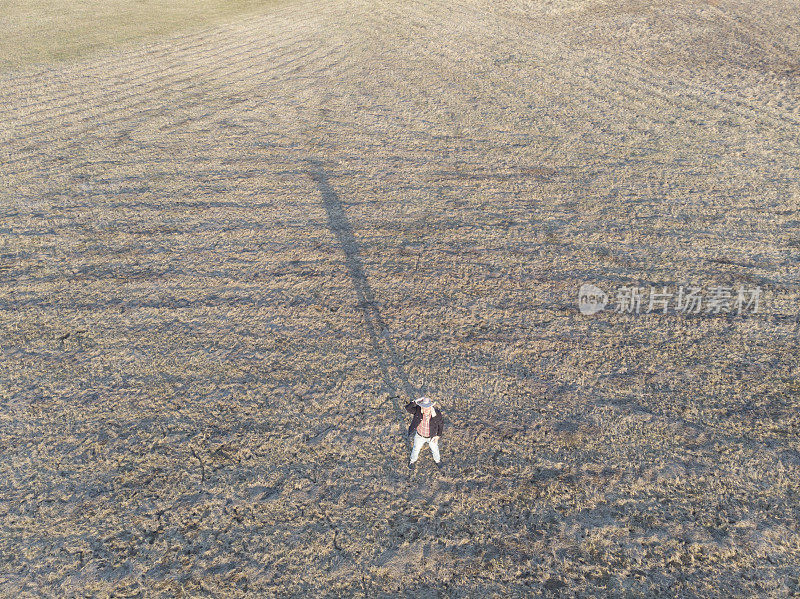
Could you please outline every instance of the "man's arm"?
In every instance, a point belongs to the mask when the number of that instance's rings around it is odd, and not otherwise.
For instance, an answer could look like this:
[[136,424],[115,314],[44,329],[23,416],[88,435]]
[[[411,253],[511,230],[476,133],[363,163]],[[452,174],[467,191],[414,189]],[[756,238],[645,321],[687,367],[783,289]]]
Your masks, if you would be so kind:
[[443,426],[444,420],[443,413],[439,412],[441,416],[438,423],[436,436],[437,438],[441,436],[443,431]]
[[406,411],[413,414],[418,406],[416,404],[414,401],[410,401],[405,407]]

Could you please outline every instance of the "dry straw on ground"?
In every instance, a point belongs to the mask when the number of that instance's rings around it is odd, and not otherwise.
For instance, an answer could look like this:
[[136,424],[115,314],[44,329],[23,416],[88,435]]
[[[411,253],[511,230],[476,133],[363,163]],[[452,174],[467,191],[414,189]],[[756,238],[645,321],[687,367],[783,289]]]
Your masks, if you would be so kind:
[[[408,2],[328,0],[272,5],[207,26],[55,63],[16,65],[0,74],[2,162],[0,244],[0,595],[7,596],[485,596],[587,596],[784,597],[800,592],[798,303],[800,299],[797,2],[506,1]],[[745,285],[764,289],[761,312],[741,314],[579,314],[576,293],[585,281],[611,291],[623,285]],[[444,405],[443,475],[425,453],[414,475],[408,474],[402,403],[421,387]]]

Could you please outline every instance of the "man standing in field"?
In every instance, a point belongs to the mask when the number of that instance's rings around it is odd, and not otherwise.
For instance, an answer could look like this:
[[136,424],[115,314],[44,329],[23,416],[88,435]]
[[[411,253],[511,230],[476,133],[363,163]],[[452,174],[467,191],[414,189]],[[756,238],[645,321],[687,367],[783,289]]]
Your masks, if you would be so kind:
[[408,430],[409,435],[414,434],[412,452],[410,458],[409,469],[414,469],[415,463],[424,444],[428,443],[435,462],[438,468],[442,467],[439,453],[438,442],[443,430],[443,417],[441,409],[437,410],[432,401],[428,397],[424,397],[408,403],[405,407],[407,411],[414,415]]

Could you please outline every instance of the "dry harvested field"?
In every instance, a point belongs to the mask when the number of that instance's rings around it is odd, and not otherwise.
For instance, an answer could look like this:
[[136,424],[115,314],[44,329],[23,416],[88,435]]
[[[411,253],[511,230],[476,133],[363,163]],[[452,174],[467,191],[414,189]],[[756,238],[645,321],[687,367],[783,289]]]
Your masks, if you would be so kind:
[[[48,40],[20,20],[0,77],[0,588],[1,597],[519,597],[523,596],[704,597],[788,597],[800,594],[800,364],[800,5],[797,1],[491,0],[289,0],[228,12],[221,8],[207,21],[174,18],[167,30],[116,26],[108,9],[99,47],[74,37],[69,2],[62,2],[65,37]],[[445,417],[440,473],[426,447],[414,472],[409,471],[404,403],[423,392],[440,401]],[[623,311],[617,290],[701,287],[706,302],[700,311],[658,310]],[[579,310],[578,290],[588,282],[609,294],[607,309],[590,315]],[[760,304],[733,310],[739,288],[761,291]],[[731,306],[710,302],[713,287],[732,288]]]

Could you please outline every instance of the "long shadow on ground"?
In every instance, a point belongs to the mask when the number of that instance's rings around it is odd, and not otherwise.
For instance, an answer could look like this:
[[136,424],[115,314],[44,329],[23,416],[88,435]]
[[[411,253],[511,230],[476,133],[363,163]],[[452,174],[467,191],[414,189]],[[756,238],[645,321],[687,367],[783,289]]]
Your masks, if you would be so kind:
[[409,401],[417,396],[417,390],[410,383],[403,369],[387,325],[383,319],[364,270],[360,249],[355,237],[352,226],[336,191],[330,184],[328,175],[320,161],[313,159],[307,159],[308,173],[318,187],[331,231],[335,234],[345,256],[345,261],[351,281],[356,293],[359,308],[363,313],[374,356],[378,361],[389,398],[401,424],[403,438],[405,438],[405,412],[397,402],[401,388]]

